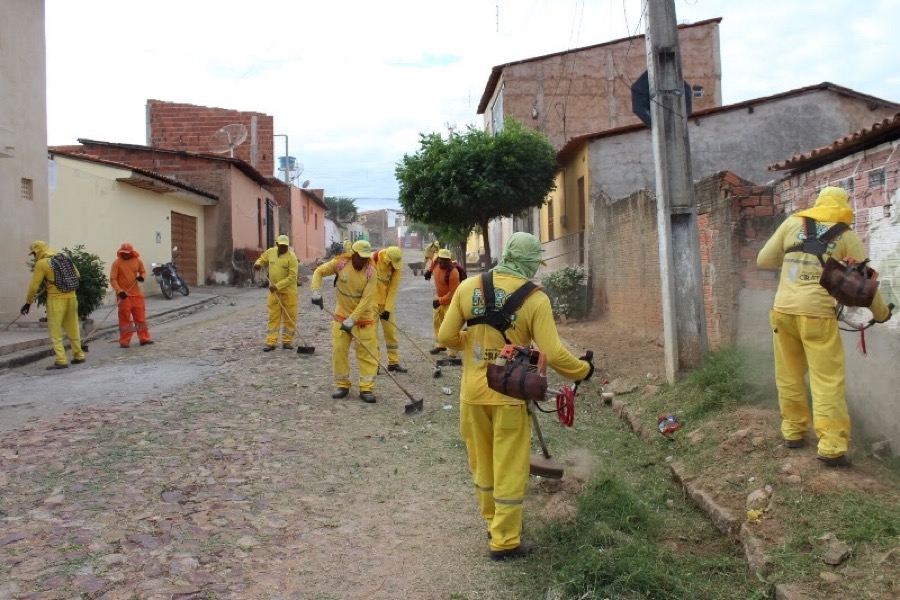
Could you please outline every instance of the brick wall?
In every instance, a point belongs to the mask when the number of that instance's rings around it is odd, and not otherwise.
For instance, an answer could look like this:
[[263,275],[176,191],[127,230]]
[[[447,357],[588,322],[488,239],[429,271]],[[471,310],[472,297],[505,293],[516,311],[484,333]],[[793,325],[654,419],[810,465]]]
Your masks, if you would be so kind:
[[206,107],[148,99],[147,106],[148,138],[147,145],[166,149],[202,153],[212,153],[209,143],[212,136],[221,128],[231,124],[242,124],[247,128],[248,138],[234,149],[233,157],[245,161],[266,176],[274,174],[274,118],[259,112],[248,112],[212,107]]
[[[753,185],[731,173],[725,172],[704,178],[695,184],[702,278],[708,340],[710,349],[733,343],[736,339],[738,316],[738,295],[743,287],[762,289],[774,288],[777,283],[776,274],[756,270],[756,254],[783,218],[782,207],[774,202],[771,188]],[[592,315],[627,323],[642,335],[661,340],[663,330],[655,198],[646,190],[617,201],[601,198],[594,201],[594,229],[591,238]]]

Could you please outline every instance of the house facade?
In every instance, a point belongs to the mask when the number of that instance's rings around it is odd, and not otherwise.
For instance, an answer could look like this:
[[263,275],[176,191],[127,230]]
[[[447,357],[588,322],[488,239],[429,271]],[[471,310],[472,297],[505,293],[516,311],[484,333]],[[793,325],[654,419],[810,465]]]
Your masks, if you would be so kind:
[[46,60],[44,16],[44,0],[9,0],[0,3],[0,255],[10,259],[8,267],[0,272],[0,323],[5,325],[18,318],[21,324],[38,320],[40,311],[32,311],[30,315],[20,316],[19,311],[24,301],[31,275],[27,267],[29,244],[38,238],[54,247],[58,244],[50,235],[48,220],[49,210],[47,156]]
[[[83,155],[52,151],[49,155],[52,186],[50,190],[50,236],[58,250],[83,245],[87,251],[98,256],[109,268],[122,242],[130,242],[139,251],[148,272],[153,262],[164,263],[173,259],[173,246],[178,248],[175,263],[184,280],[191,286],[199,284],[198,274],[205,273],[204,238],[205,207],[217,205],[218,199],[216,195],[152,172]],[[159,294],[160,290],[151,277],[142,287],[146,295]]]
[[197,276],[200,284],[241,284],[252,277],[252,264],[265,249],[274,245],[275,239],[280,232],[287,229],[288,224],[278,225],[278,207],[269,179],[242,160],[218,155],[208,155],[143,146],[79,139],[81,146],[72,146],[56,149],[78,154],[86,154],[105,160],[135,167],[142,170],[160,174],[217,196],[218,203],[205,207],[203,228],[205,272]]
[[[641,123],[632,110],[632,85],[647,69],[644,34],[599,44],[521,60],[493,67],[477,108],[477,114],[483,115],[485,131],[498,132],[505,118],[512,117],[544,134],[558,150],[572,138],[588,133]],[[679,41],[685,80],[691,88],[693,111],[699,111],[721,105],[721,63],[719,49],[719,18],[678,26]]]
[[291,233],[294,251],[301,262],[309,263],[320,257],[324,256],[326,248],[325,214],[328,208],[324,202],[324,189],[312,189],[291,187]]

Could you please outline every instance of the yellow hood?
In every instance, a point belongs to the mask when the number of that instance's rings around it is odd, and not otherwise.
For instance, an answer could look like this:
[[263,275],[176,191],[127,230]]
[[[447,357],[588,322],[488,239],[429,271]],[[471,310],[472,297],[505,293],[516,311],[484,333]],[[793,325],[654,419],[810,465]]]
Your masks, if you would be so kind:
[[35,255],[35,261],[56,254],[57,252],[49,248],[45,242],[40,240],[36,240],[29,245],[29,252]]
[[854,214],[848,203],[848,194],[843,188],[830,186],[821,190],[815,204],[812,208],[797,212],[794,216],[811,218],[819,222],[842,223],[849,225],[853,222]]

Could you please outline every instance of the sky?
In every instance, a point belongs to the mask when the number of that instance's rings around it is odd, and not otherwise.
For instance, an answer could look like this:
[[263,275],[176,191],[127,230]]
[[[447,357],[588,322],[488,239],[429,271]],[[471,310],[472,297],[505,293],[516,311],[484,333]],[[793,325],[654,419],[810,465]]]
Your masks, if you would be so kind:
[[[309,187],[325,189],[325,195],[356,198],[359,209],[397,208],[398,185],[393,173],[404,154],[415,154],[420,148],[420,134],[483,126],[477,107],[493,66],[645,33],[642,0],[46,0],[48,145],[76,144],[78,138],[146,145],[145,106],[148,99],[258,112],[273,116],[275,133],[285,135],[290,154],[304,167],[296,182],[310,181]],[[719,17],[724,105],[774,94],[826,81],[900,103],[900,0],[674,0],[677,20],[690,23]],[[276,156],[284,154],[284,137],[276,137]]]

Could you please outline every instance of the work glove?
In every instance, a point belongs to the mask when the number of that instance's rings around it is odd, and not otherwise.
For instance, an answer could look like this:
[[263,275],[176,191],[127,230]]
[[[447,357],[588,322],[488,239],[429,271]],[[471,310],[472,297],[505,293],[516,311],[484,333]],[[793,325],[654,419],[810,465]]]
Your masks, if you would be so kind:
[[579,361],[580,360],[585,361],[589,366],[589,370],[588,374],[584,377],[582,381],[585,381],[590,379],[594,373],[595,367],[593,361],[593,351],[588,350],[584,356],[580,357]]
[[390,317],[390,311],[383,311],[380,313],[380,317],[382,320],[389,321]]
[[261,269],[262,267],[262,265],[258,264],[254,264],[253,266],[253,270],[257,271]]
[[888,305],[887,303],[888,312],[886,318],[882,320],[872,319],[877,323],[882,324],[887,322],[888,321],[892,318],[892,312],[894,308],[894,304],[893,303],[889,303]]
[[30,303],[25,303],[20,310],[20,315],[26,315],[29,313],[30,309]]
[[434,299],[432,303],[433,309],[437,310],[438,309],[440,305],[440,301],[436,299]]
[[311,299],[311,304],[318,306],[320,310],[324,310],[324,305],[322,295],[318,292],[313,292]]
[[118,293],[118,297],[123,300],[127,298],[127,294],[125,291],[121,291]]
[[432,271],[430,270],[426,270],[424,273],[424,277],[426,281],[430,281],[430,280],[432,276]]
[[352,335],[351,331],[355,324],[355,320],[349,317],[341,323],[340,329],[345,332]]
[[136,279],[137,279],[138,282],[144,282],[144,277],[140,275],[138,275]]
[[273,293],[277,292],[277,288],[278,289],[275,285],[270,284],[269,289],[270,292]]

